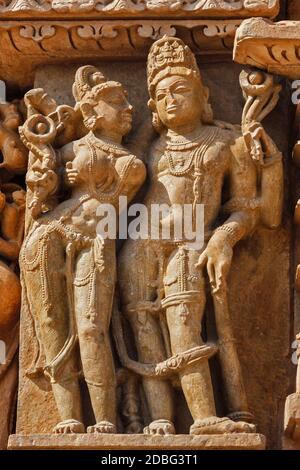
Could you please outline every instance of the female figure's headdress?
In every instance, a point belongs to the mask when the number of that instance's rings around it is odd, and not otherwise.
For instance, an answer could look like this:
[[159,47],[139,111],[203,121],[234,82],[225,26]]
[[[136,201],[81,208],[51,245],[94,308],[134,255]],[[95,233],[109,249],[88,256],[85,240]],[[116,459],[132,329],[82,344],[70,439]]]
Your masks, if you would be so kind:
[[74,84],[72,89],[76,104],[80,103],[82,101],[87,101],[94,102],[103,90],[110,88],[122,88],[122,86],[119,82],[111,81],[107,80],[105,76],[95,66],[87,65],[81,67],[76,71]]

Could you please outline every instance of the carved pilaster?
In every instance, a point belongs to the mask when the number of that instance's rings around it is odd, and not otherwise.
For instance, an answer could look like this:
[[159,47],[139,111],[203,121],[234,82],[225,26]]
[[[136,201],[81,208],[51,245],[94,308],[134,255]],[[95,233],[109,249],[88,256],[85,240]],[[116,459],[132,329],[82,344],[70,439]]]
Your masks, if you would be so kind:
[[[236,33],[234,51],[234,58],[238,63],[251,65],[273,73],[285,76],[291,79],[300,79],[300,21],[284,21],[276,23],[261,18],[257,19],[252,18],[243,22]],[[298,333],[295,344],[297,349],[295,354],[297,364],[296,392],[287,397],[285,409],[283,446],[287,449],[298,449],[300,445],[300,363],[299,344],[300,336]],[[295,312],[295,335],[299,330],[299,319],[300,265],[296,267],[294,304]],[[295,261],[299,263],[299,245],[300,201],[299,199],[295,209],[295,215],[294,219],[296,227],[295,234]],[[293,155],[294,161],[299,167],[300,160],[299,143],[300,134],[299,129],[299,101],[295,121],[295,136],[298,140],[294,147]],[[300,13],[299,1],[289,3],[289,15],[297,18]],[[299,83],[295,82],[293,103],[297,104],[299,100]],[[299,190],[294,189],[295,194],[299,194]]]

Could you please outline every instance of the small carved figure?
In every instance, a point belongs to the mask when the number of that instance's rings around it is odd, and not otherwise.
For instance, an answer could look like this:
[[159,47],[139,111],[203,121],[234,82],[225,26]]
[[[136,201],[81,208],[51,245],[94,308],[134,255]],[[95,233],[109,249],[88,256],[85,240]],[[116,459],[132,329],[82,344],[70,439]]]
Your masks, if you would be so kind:
[[0,102],[0,148],[1,152],[0,175],[0,339],[5,346],[5,363],[0,363],[0,394],[2,398],[1,402],[0,437],[0,448],[5,448],[10,431],[11,433],[16,393],[18,368],[17,361],[17,353],[19,342],[19,318],[21,299],[21,287],[18,275],[18,258],[24,234],[25,206],[25,192],[22,187],[12,182],[15,175],[19,175],[26,172],[28,156],[27,150],[22,143],[17,132],[19,126],[21,122],[21,115],[18,110],[17,103]]
[[[8,173],[10,176],[17,174],[24,174],[27,168],[28,154],[18,134],[18,127],[21,123],[21,116],[18,111],[16,103],[1,102],[0,105],[0,148],[2,156],[2,161],[0,164],[0,168],[2,172],[2,181],[4,178],[4,171]],[[7,174],[5,179],[8,179]]]

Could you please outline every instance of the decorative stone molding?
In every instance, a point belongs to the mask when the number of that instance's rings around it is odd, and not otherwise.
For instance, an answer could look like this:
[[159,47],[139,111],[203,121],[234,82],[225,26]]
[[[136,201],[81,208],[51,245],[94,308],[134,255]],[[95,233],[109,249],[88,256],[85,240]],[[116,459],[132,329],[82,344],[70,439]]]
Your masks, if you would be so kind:
[[279,11],[279,0],[74,0],[4,0],[0,8],[0,15],[6,16],[8,15],[16,17],[32,15],[33,12],[37,18],[42,12],[44,18],[47,15],[53,15],[58,13],[63,16],[81,13],[81,16],[92,12],[96,12],[103,17],[128,16],[155,16],[160,15],[210,17],[241,17],[258,16],[275,17]]
[[261,18],[253,18],[244,21],[238,29],[235,37],[234,56],[234,60],[239,63],[251,65],[270,72],[294,78],[300,78],[300,22],[292,21],[285,21],[274,23],[269,20]]
[[[257,19],[253,19],[245,20],[238,29],[235,39],[234,58],[238,63],[252,65],[270,72],[289,77],[291,79],[300,79],[300,21],[284,21],[276,23],[261,18]],[[283,447],[285,449],[299,449],[300,443],[300,352],[299,345],[300,335],[298,334],[296,338],[298,342],[298,346],[296,354],[298,362],[298,368],[296,380],[296,392],[287,397],[285,405]],[[300,289],[300,265],[298,265],[296,270],[295,285],[295,301],[296,319],[299,314],[298,300]],[[289,13],[295,17],[300,19],[300,8],[298,0],[289,4]],[[300,149],[299,131],[298,127],[298,142],[295,144],[293,154],[294,161],[299,167],[300,159],[299,147]],[[299,227],[300,219],[300,201],[299,199],[295,209],[294,223]],[[296,254],[299,244],[299,229],[297,229],[296,236]],[[297,332],[297,325],[295,320],[295,329]]]
[[145,58],[152,42],[166,34],[170,36],[184,36],[185,41],[197,52],[208,54],[231,54],[235,32],[241,20],[227,20],[227,22],[215,20],[191,20],[187,23],[183,20],[162,20],[158,21],[146,20],[127,20],[87,21],[40,21],[22,22],[4,21],[0,23],[0,40],[1,44],[0,57],[0,78],[12,85],[27,87],[33,84],[33,76],[34,70],[38,65],[59,63],[67,57],[70,61],[79,59],[83,62],[87,60],[118,58]]

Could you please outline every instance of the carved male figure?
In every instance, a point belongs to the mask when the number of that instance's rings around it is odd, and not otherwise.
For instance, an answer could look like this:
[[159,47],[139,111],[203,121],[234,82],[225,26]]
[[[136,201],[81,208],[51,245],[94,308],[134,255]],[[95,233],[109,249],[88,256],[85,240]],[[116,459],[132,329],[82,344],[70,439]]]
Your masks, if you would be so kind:
[[[194,353],[194,359],[177,368],[177,375],[194,422],[190,429],[193,434],[240,432],[253,432],[254,426],[245,422],[251,420],[231,329],[226,294],[226,278],[230,268],[234,245],[253,231],[262,218],[273,228],[280,224],[282,197],[282,166],[280,153],[258,121],[243,129],[247,138],[233,126],[214,122],[210,105],[208,89],[204,87],[195,58],[189,48],[179,39],[163,37],[152,46],[148,60],[148,84],[150,96],[149,106],[153,114],[153,124],[160,136],[153,146],[149,159],[151,182],[145,202],[146,206],[165,203],[174,207],[172,214],[162,219],[161,224],[174,224],[183,213],[175,209],[189,203],[195,208],[199,204],[204,204],[205,244],[201,249],[191,247],[186,239],[174,236],[169,240],[144,240],[127,242],[120,256],[119,275],[121,306],[133,329],[139,361],[144,364],[158,364],[168,357]],[[208,342],[206,350],[201,335],[201,326],[208,294],[205,288],[206,271],[214,301],[219,346],[229,417],[217,418],[208,359],[214,352]],[[174,407],[170,381],[144,374],[143,385],[152,421],[143,432],[162,434],[174,433]],[[249,150],[255,147],[260,149],[262,154],[259,173]],[[266,181],[270,184],[264,194],[257,188],[267,186]]]
[[[36,332],[45,363],[36,362],[33,374],[41,372],[49,377],[61,420],[53,430],[57,433],[84,432],[76,352],[77,337],[83,376],[88,388],[96,423],[88,428],[88,432],[116,433],[116,394],[115,373],[109,337],[109,328],[115,281],[115,241],[97,237],[96,228],[98,221],[97,210],[102,203],[109,203],[117,207],[119,195],[125,195],[131,199],[145,178],[145,166],[121,145],[122,138],[131,130],[132,109],[121,84],[107,80],[94,66],[84,66],[77,70],[73,91],[76,102],[75,109],[81,113],[87,135],[60,148],[59,153],[55,152],[48,138],[55,126],[52,117],[33,114],[24,125],[22,132],[33,154],[31,158],[32,166],[29,170],[32,197],[36,199],[42,198],[42,204],[32,205],[34,220],[28,233],[21,253],[21,265],[27,304],[34,319]],[[47,193],[53,204],[53,197],[57,196],[53,182],[54,172],[56,176],[56,185],[59,190],[59,174],[57,166],[59,159],[65,172],[67,184],[71,190],[70,197],[55,206],[47,204]],[[43,175],[46,181],[42,192],[40,191]],[[54,130],[52,138],[53,146],[56,134]],[[38,174],[34,179],[35,170]]]

